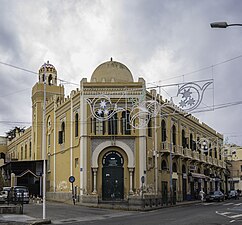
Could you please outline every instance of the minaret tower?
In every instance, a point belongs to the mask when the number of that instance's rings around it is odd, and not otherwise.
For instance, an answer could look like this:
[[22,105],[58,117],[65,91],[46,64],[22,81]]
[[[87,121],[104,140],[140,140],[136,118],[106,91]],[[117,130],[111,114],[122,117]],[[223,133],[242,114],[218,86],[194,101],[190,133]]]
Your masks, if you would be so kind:
[[44,64],[39,68],[39,81],[33,86],[32,91],[32,149],[31,160],[37,160],[42,159],[42,141],[43,119],[44,96],[44,82],[46,78],[46,103],[48,104],[52,101],[54,105],[58,101],[62,101],[64,98],[64,87],[60,85],[57,85],[57,71],[54,66],[48,62]]

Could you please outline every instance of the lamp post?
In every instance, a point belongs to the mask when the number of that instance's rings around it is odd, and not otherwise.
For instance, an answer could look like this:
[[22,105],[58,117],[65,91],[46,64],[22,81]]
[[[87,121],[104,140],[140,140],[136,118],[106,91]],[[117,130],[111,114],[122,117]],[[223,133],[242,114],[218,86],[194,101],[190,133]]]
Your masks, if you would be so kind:
[[46,64],[44,64],[44,96],[43,113],[43,127],[42,148],[43,166],[43,191],[43,219],[46,219],[46,138],[45,134],[46,130],[46,125],[45,121],[46,117]]
[[227,22],[212,22],[214,23],[210,23],[211,28],[226,28],[230,26],[242,26],[242,24],[227,24]]

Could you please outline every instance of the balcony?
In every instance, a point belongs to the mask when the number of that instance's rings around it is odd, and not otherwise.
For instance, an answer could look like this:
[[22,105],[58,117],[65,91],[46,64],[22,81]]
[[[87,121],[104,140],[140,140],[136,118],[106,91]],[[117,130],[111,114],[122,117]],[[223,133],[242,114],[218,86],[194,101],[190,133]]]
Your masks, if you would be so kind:
[[192,158],[196,160],[200,160],[199,153],[200,152],[192,151]]
[[218,162],[218,166],[224,168],[226,168],[226,163],[224,161],[220,160]]
[[212,164],[213,161],[211,156],[206,156],[207,161],[206,159],[206,161],[210,164]]
[[202,152],[200,155],[200,161],[206,162],[206,157]]
[[216,158],[213,159],[213,164],[217,166],[218,166],[218,159]]
[[165,153],[170,152],[170,143],[166,142],[162,142],[160,148],[160,153]]
[[179,155],[183,155],[182,151],[182,147],[180,146],[175,145],[174,147],[173,145],[173,148],[174,154]]
[[190,149],[186,148],[184,149],[183,147],[183,152],[185,157],[190,158],[192,158],[192,151]]

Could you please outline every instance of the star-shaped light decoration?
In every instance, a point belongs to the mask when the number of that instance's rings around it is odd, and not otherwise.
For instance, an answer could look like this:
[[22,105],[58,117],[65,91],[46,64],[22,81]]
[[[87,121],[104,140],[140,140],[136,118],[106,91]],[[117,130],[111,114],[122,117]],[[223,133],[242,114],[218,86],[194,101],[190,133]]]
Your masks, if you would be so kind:
[[184,92],[180,94],[184,95],[181,97],[186,99],[188,98],[191,98],[192,91],[191,93],[190,88],[186,89],[184,89]]
[[105,100],[101,100],[100,104],[100,108],[104,108],[103,109],[106,107],[106,101]]
[[194,98],[190,98],[187,102],[187,104],[191,106],[195,104],[195,102]]
[[186,108],[186,101],[185,100],[181,100],[179,103],[180,107],[184,108],[185,106]]
[[100,109],[98,109],[97,114],[100,116],[102,114],[102,110]]
[[108,115],[109,114],[109,110],[105,109],[104,111],[104,115]]

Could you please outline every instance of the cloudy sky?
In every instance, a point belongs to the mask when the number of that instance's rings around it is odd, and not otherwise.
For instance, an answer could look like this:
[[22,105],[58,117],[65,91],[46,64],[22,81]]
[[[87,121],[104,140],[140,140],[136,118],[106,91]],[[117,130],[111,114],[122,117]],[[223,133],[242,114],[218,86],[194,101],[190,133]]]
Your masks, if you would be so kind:
[[[116,61],[122,62],[130,69],[136,82],[139,77],[143,77],[149,85],[164,85],[212,79],[213,83],[208,89],[201,105],[205,110],[199,113],[194,111],[195,116],[225,136],[228,142],[242,145],[242,103],[242,93],[241,89],[242,77],[242,27],[229,27],[225,29],[210,29],[210,22],[225,21],[229,23],[242,23],[242,0],[219,0],[215,1],[207,0],[200,1],[190,0],[91,0],[47,0],[0,0],[0,135],[4,135],[7,131],[15,126],[28,127],[31,123],[31,88],[38,81],[37,72],[41,65],[48,60],[58,69],[58,78],[75,84],[65,84],[66,94],[69,94],[72,89],[76,89],[81,79],[85,77],[89,80],[92,73],[98,65],[109,60],[111,56]],[[165,99],[173,96],[171,88],[162,87],[160,90]],[[33,73],[17,69],[6,65],[7,64],[33,71]]]

